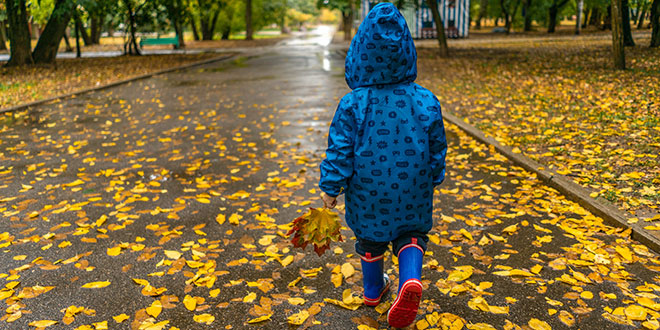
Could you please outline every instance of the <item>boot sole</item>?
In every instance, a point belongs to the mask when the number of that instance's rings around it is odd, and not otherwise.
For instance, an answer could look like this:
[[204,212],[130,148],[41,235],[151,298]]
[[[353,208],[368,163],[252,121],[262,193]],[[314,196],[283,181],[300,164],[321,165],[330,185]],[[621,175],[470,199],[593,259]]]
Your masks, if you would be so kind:
[[412,324],[416,318],[421,298],[423,287],[420,281],[416,279],[410,279],[404,283],[395,301],[388,312],[387,320],[390,326],[396,328],[404,328]]

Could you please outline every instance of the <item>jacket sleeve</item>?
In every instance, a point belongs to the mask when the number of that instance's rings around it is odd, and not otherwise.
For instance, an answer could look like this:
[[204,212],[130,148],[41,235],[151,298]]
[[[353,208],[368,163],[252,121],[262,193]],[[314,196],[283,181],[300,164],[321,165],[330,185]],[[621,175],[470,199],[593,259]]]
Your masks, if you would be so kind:
[[445,170],[446,164],[445,162],[447,150],[447,142],[444,127],[440,104],[438,101],[437,106],[438,111],[436,117],[429,130],[429,143],[431,167],[433,174],[433,185],[436,186],[442,183],[445,178]]
[[354,146],[356,131],[355,117],[352,109],[350,109],[350,104],[342,100],[339,105],[336,111],[329,130],[328,143],[328,147],[326,151],[326,159],[321,162],[320,169],[321,175],[319,184],[319,188],[328,195],[335,197],[342,193],[347,187],[349,181],[353,173],[354,159]]

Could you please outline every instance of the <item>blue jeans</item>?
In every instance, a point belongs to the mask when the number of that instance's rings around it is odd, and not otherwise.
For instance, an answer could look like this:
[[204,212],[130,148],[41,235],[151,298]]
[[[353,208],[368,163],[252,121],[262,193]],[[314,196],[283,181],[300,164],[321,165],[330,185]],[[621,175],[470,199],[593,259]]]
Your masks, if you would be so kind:
[[392,251],[394,255],[398,255],[400,249],[404,246],[413,242],[413,238],[416,239],[416,244],[420,246],[425,252],[427,248],[428,238],[427,233],[419,232],[410,232],[402,235],[390,242],[377,242],[364,239],[356,238],[355,248],[357,253],[362,256],[364,256],[369,253],[373,256],[379,256],[385,253],[388,249],[391,242],[392,244]]

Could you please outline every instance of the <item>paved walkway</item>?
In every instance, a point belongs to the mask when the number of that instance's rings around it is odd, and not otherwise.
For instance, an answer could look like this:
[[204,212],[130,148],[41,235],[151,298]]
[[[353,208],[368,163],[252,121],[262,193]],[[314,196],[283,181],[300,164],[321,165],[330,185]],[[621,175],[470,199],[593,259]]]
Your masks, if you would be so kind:
[[[360,294],[359,259],[354,255],[350,231],[344,231],[345,241],[322,257],[292,248],[285,237],[286,225],[308,207],[321,205],[316,186],[329,123],[338,99],[348,91],[343,79],[343,57],[321,37],[300,40],[254,55],[160,76],[37,108],[32,120],[20,121],[0,131],[0,274],[0,298],[6,310],[0,318],[0,329],[28,329],[33,321],[58,321],[48,329],[94,328],[132,329],[198,329],[287,328],[287,318],[297,313],[309,315],[302,328],[348,329],[385,328],[384,305],[375,310],[364,306],[349,311],[355,300],[342,294]],[[450,325],[488,323],[498,329],[511,329],[546,322],[554,329],[566,329],[573,321],[579,329],[641,328],[640,320],[629,327],[613,321],[628,322],[622,306],[631,314],[641,309],[649,320],[656,318],[659,257],[599,220],[488,148],[449,125],[448,178],[436,195],[435,225],[424,269],[425,290],[418,326],[445,329]],[[396,284],[396,272],[390,257],[385,258],[389,274]]]

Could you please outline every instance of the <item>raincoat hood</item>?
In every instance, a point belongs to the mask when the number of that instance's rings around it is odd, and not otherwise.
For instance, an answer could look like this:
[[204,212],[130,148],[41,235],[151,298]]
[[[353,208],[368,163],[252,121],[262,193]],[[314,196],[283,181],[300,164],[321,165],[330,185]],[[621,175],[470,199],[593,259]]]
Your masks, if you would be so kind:
[[356,35],[353,39],[346,58],[345,67],[345,76],[347,84],[352,89],[374,85],[406,83],[415,81],[417,74],[417,55],[415,47],[410,31],[404,18],[397,8],[392,3],[380,3],[373,8],[361,24]]

